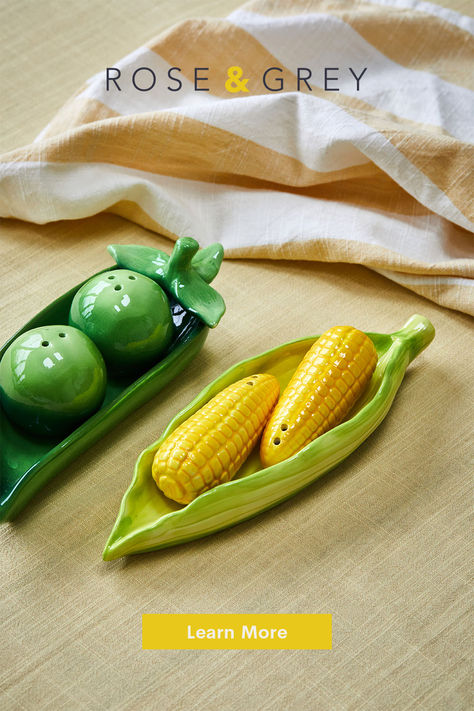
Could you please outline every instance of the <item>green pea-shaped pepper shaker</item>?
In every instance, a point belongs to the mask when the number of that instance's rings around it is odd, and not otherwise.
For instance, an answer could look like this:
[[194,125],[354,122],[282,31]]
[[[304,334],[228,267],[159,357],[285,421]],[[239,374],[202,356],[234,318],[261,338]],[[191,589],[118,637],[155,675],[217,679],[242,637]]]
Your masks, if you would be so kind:
[[97,410],[103,401],[106,384],[106,370],[102,356],[92,341],[80,331],[67,325],[37,327],[18,336],[5,352],[0,364],[0,390],[2,405],[8,417],[15,423],[35,435],[50,437],[68,433]]
[[130,270],[118,269],[95,276],[78,290],[71,305],[69,323],[85,332],[96,344],[113,373],[120,373],[143,368],[157,361],[167,348],[172,340],[174,329],[169,303],[166,295],[159,285],[147,277]]

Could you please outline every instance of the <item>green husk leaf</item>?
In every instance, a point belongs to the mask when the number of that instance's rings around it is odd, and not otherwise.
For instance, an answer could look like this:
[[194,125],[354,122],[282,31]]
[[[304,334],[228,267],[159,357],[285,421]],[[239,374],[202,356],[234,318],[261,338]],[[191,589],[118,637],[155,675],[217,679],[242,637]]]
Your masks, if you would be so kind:
[[410,318],[403,329],[392,334],[369,333],[378,353],[378,364],[368,388],[346,420],[282,463],[262,469],[257,449],[250,455],[235,479],[206,492],[184,507],[167,499],[157,487],[151,475],[151,466],[155,453],[167,436],[218,392],[232,383],[256,372],[274,373],[283,389],[301,360],[318,336],[291,342],[239,363],[225,372],[207,387],[169,423],[159,440],[143,451],[136,462],[133,480],[122,501],[120,511],[103,553],[104,560],[110,560],[129,554],[160,549],[205,536],[250,518],[292,496],[341,462],[371,434],[387,414],[410,361],[429,345],[434,336],[434,328],[426,318],[416,315]]

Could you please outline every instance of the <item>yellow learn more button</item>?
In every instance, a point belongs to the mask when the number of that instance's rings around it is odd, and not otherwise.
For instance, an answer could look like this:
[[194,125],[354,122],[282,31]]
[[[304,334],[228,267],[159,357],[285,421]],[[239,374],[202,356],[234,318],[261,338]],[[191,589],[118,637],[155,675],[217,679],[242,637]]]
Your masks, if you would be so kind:
[[142,614],[142,649],[252,649],[327,650],[332,648],[332,616],[328,614]]

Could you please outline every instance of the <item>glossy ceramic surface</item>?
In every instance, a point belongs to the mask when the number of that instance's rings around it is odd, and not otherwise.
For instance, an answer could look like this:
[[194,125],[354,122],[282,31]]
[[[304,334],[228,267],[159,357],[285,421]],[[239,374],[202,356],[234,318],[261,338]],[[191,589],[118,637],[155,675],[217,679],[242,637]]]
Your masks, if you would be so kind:
[[[129,414],[150,399],[192,362],[205,341],[208,331],[203,322],[177,304],[173,299],[170,303],[175,329],[173,340],[161,361],[137,378],[132,373],[119,378],[108,377],[104,400],[99,410],[66,437],[52,437],[48,439],[38,439],[15,425],[0,407],[0,431],[1,435],[0,460],[1,473],[0,488],[0,520],[13,519],[31,498],[46,482]],[[48,306],[24,326],[0,351],[0,358],[15,338],[26,331],[54,324],[67,324],[69,312],[73,298],[82,283]],[[105,270],[101,275],[113,274],[115,270]]]
[[167,296],[159,285],[151,279],[136,272],[125,269],[118,269],[106,274],[100,274],[92,278],[77,291],[72,303],[68,323],[84,332],[97,346],[105,359],[108,368],[117,373],[129,371],[138,375],[140,369],[156,361],[169,345],[173,337],[174,326]]
[[283,390],[303,357],[318,336],[314,336],[286,344],[240,363],[227,371],[205,389],[182,411],[172,420],[159,440],[143,451],[136,462],[133,480],[123,499],[119,513],[103,554],[104,560],[110,560],[129,554],[160,549],[205,536],[254,516],[288,498],[340,463],[366,439],[382,421],[388,412],[410,361],[430,343],[434,336],[434,328],[426,318],[416,315],[411,317],[403,329],[392,334],[369,333],[378,353],[378,363],[368,388],[346,420],[311,443],[298,453],[284,462],[262,469],[257,447],[246,461],[234,480],[207,491],[185,506],[174,503],[162,494],[152,478],[151,469],[154,456],[164,439],[219,391],[236,381],[257,372],[271,373],[277,377]]
[[63,326],[43,326],[27,331],[19,336],[7,349],[0,362],[0,390],[2,406],[10,419],[32,434],[40,436],[56,436],[70,431],[98,409],[104,398],[106,386],[106,368],[99,350],[85,334],[75,328]]
[[158,283],[187,310],[197,315],[211,328],[216,327],[225,311],[225,303],[219,293],[209,286],[209,282],[216,276],[223,258],[223,247],[219,244],[214,244],[200,251],[198,243],[193,238],[180,238],[176,242],[171,256],[149,247],[130,245],[111,245],[107,248],[119,266],[133,270],[149,277]]

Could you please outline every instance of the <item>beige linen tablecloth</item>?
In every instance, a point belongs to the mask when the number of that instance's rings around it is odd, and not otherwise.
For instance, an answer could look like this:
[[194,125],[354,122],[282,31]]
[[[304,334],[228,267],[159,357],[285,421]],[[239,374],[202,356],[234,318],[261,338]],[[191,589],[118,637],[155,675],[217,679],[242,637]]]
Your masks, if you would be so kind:
[[[14,523],[1,525],[1,647],[0,684],[2,709],[218,710],[341,710],[470,709],[468,620],[470,607],[469,512],[471,507],[473,338],[471,318],[438,306],[363,267],[334,264],[225,260],[215,285],[227,302],[228,311],[195,363],[195,368],[134,414],[50,483]],[[335,323],[350,323],[369,331],[393,331],[415,311],[430,318],[438,331],[433,345],[412,364],[386,421],[344,464],[293,499],[254,520],[204,540],[165,551],[104,563],[100,557],[138,453],[158,436],[166,422],[206,384],[235,361],[292,338],[317,333]],[[29,142],[73,91],[98,68],[127,53],[173,22],[191,15],[226,14],[239,2],[155,2],[144,0],[103,4],[95,0],[80,3],[22,2],[0,5],[2,115],[1,152]],[[115,215],[104,214],[83,220],[36,225],[10,220],[0,226],[0,296],[2,343],[44,305],[111,261],[104,248],[109,242],[140,243],[170,250],[171,242]],[[145,612],[328,612],[333,614],[333,650],[328,652],[142,652],[140,615]],[[451,2],[453,8],[467,12],[470,3]]]

